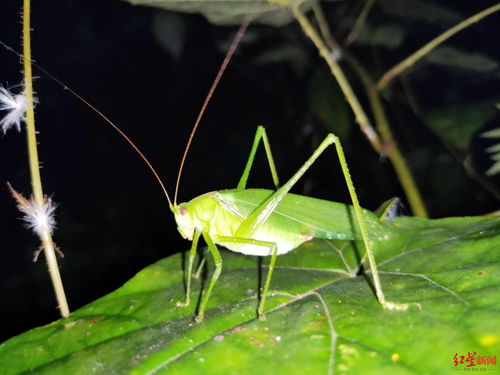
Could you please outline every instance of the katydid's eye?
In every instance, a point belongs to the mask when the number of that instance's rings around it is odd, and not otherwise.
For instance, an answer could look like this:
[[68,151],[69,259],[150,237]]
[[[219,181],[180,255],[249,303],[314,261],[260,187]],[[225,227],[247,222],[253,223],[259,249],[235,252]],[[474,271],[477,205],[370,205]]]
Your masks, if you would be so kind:
[[179,211],[182,216],[185,216],[187,213],[187,209],[185,207],[181,207]]

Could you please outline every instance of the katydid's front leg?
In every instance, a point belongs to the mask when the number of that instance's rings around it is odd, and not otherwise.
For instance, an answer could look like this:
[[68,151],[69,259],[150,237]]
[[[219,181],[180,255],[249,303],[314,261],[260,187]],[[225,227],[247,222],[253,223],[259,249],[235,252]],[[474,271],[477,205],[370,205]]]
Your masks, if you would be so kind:
[[[185,307],[189,305],[190,301],[192,274],[194,259],[196,255],[197,246],[200,235],[202,235],[209,249],[214,260],[215,268],[208,287],[202,298],[195,320],[200,323],[203,319],[205,308],[214,287],[220,275],[222,268],[222,259],[216,245],[210,236],[208,231],[199,232],[199,230],[195,230],[193,237],[192,244],[189,254],[187,271],[186,292],[185,301],[183,302],[177,301],[176,306]],[[226,241],[230,243],[234,241]]]
[[184,307],[189,305],[190,301],[191,282],[192,278],[192,271],[193,267],[194,259],[196,255],[197,246],[198,242],[201,232],[196,229],[193,236],[192,245],[189,254],[187,271],[186,290],[185,302],[178,301],[176,304],[178,306]]

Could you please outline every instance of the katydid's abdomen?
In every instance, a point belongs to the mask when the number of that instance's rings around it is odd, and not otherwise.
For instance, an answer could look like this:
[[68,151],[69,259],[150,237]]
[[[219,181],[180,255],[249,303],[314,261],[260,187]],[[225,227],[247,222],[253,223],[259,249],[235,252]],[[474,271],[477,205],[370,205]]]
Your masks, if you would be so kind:
[[[276,244],[278,255],[287,253],[305,242],[314,238],[348,240],[361,240],[362,236],[354,209],[351,205],[328,201],[289,193],[283,198],[255,231],[244,236],[259,241]],[[233,251],[249,255],[264,256],[271,255],[272,251],[269,247],[248,243],[226,242],[220,237],[238,237],[238,231],[243,222],[255,209],[263,204],[276,191],[264,189],[249,189],[241,190],[233,189],[207,193],[195,198],[189,202],[179,205],[182,215],[175,215],[180,233],[186,238],[191,239],[195,229],[201,232],[206,231],[215,242]],[[388,239],[390,232],[371,211],[363,210],[363,215],[372,240]]]

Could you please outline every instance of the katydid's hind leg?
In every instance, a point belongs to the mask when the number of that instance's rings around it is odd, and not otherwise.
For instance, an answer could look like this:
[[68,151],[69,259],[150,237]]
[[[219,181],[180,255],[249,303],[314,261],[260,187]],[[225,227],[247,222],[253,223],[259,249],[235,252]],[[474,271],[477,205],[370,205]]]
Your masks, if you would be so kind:
[[373,276],[374,285],[378,301],[384,308],[404,310],[408,308],[408,304],[400,304],[386,301],[380,282],[379,276],[373,253],[372,247],[363,217],[362,212],[347,165],[341,144],[338,137],[331,133],[329,133],[309,158],[289,180],[258,207],[242,222],[236,233],[236,237],[250,237],[255,233],[259,226],[264,224],[280,202],[297,182],[329,145],[335,144],[336,149],[344,176],[353,204],[362,235]]
[[279,186],[279,181],[271,150],[270,144],[264,127],[259,125],[256,132],[250,153],[248,160],[243,173],[237,186],[237,189],[244,190],[246,186],[250,171],[252,167],[256,152],[260,141],[262,140],[265,150],[270,169],[274,184],[276,188]]
[[366,256],[368,258],[372,274],[376,295],[379,302],[385,309],[398,310],[406,310],[409,306],[408,304],[391,302],[386,300],[383,292],[375,259],[373,252],[372,242],[369,237],[365,222],[363,218],[362,210],[359,203],[350,174],[342,147],[342,146],[338,137],[330,133],[326,138],[330,138],[335,145],[337,153],[349,192],[353,205],[361,232],[365,246]]
[[[263,225],[284,197],[316,160],[330,145],[335,144],[340,163],[353,204],[362,235],[373,276],[374,285],[378,300],[384,308],[396,309],[399,305],[392,303],[386,301],[381,287],[378,273],[371,245],[359,202],[357,198],[347,165],[340,141],[334,134],[329,133],[313,153],[292,177],[281,187],[269,197],[246,218],[241,224],[236,232],[236,237],[249,238],[258,230],[259,226]],[[401,310],[408,306],[401,305]]]
[[329,134],[322,142],[309,158],[290,179],[270,196],[251,213],[240,225],[236,233],[236,237],[245,238],[250,238],[260,226],[264,224],[276,208],[281,201],[288,193],[291,189],[316,160],[324,151],[329,146],[334,143],[333,134]]
[[197,246],[200,235],[200,231],[195,231],[193,238],[192,245],[189,254],[187,271],[186,290],[186,296],[184,302],[178,301],[176,304],[177,306],[184,307],[188,306],[190,302],[191,283],[192,277],[192,272],[194,260],[196,254]]
[[203,237],[208,246],[209,249],[214,260],[215,268],[214,272],[212,276],[208,287],[201,300],[197,315],[195,319],[198,323],[203,320],[205,308],[214,287],[220,275],[222,268],[222,259],[217,247],[212,239],[208,233],[209,232],[202,232]]
[[248,244],[260,246],[265,247],[269,249],[271,254],[271,258],[264,286],[261,290],[261,295],[259,303],[257,310],[258,316],[261,320],[265,319],[264,310],[266,298],[268,293],[277,257],[278,248],[276,243],[265,241],[257,240],[250,238],[233,237],[225,236],[218,236],[216,241],[223,243]]

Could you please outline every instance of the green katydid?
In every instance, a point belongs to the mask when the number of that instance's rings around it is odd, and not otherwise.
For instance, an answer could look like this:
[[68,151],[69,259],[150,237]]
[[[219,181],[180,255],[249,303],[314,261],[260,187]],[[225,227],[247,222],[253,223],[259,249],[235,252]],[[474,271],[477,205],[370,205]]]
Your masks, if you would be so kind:
[[[368,260],[372,271],[374,286],[379,303],[386,309],[406,309],[408,305],[389,302],[385,298],[380,282],[370,239],[383,239],[389,234],[374,214],[361,208],[358,201],[339,139],[332,133],[328,134],[311,156],[285,184],[276,190],[256,189],[246,189],[246,184],[259,142],[263,141],[274,182],[278,186],[278,180],[268,139],[264,127],[258,126],[250,154],[243,174],[236,189],[211,192],[201,195],[186,203],[170,203],[170,208],[174,215],[181,235],[192,242],[187,268],[186,301],[178,304],[185,306],[190,303],[191,280],[199,236],[204,237],[215,263],[215,269],[208,287],[201,300],[196,320],[201,322],[209,298],[222,270],[222,260],[216,244],[222,245],[230,250],[248,255],[271,256],[267,275],[257,310],[259,317],[263,317],[266,297],[268,293],[277,256],[289,252],[303,243],[313,238],[352,240],[363,239]],[[353,202],[353,206],[288,193],[290,190],[321,154],[332,144],[335,146],[346,182]],[[367,234],[370,227],[371,237]]]
[[[230,250],[248,255],[265,256],[271,257],[266,278],[257,310],[258,316],[263,318],[266,298],[268,293],[277,256],[289,252],[303,243],[313,238],[338,239],[349,240],[362,239],[365,245],[366,253],[372,272],[375,290],[378,301],[384,308],[405,310],[409,305],[390,302],[386,300],[382,289],[372,248],[372,239],[379,239],[387,236],[387,232],[383,226],[371,212],[361,209],[356,195],[339,138],[332,133],[328,134],[311,156],[283,186],[278,188],[279,182],[269,143],[264,126],[258,127],[246,166],[236,189],[211,192],[197,197],[186,203],[177,204],[177,194],[183,166],[192,139],[205,108],[247,25],[243,25],[232,44],[213,84],[193,128],[180,165],[173,204],[165,190],[171,211],[174,215],[179,231],[184,238],[193,241],[188,259],[185,302],[177,302],[177,306],[187,306],[190,302],[191,284],[194,261],[200,236],[204,239],[214,260],[215,268],[208,286],[202,297],[196,317],[197,322],[202,320],[210,296],[222,270],[222,260],[217,245],[221,245]],[[334,143],[353,204],[349,206],[342,204],[288,193],[290,190],[322,153]],[[262,140],[272,176],[277,190],[255,189],[246,189],[246,185],[258,146]],[[368,234],[367,223],[370,227],[371,239]]]

